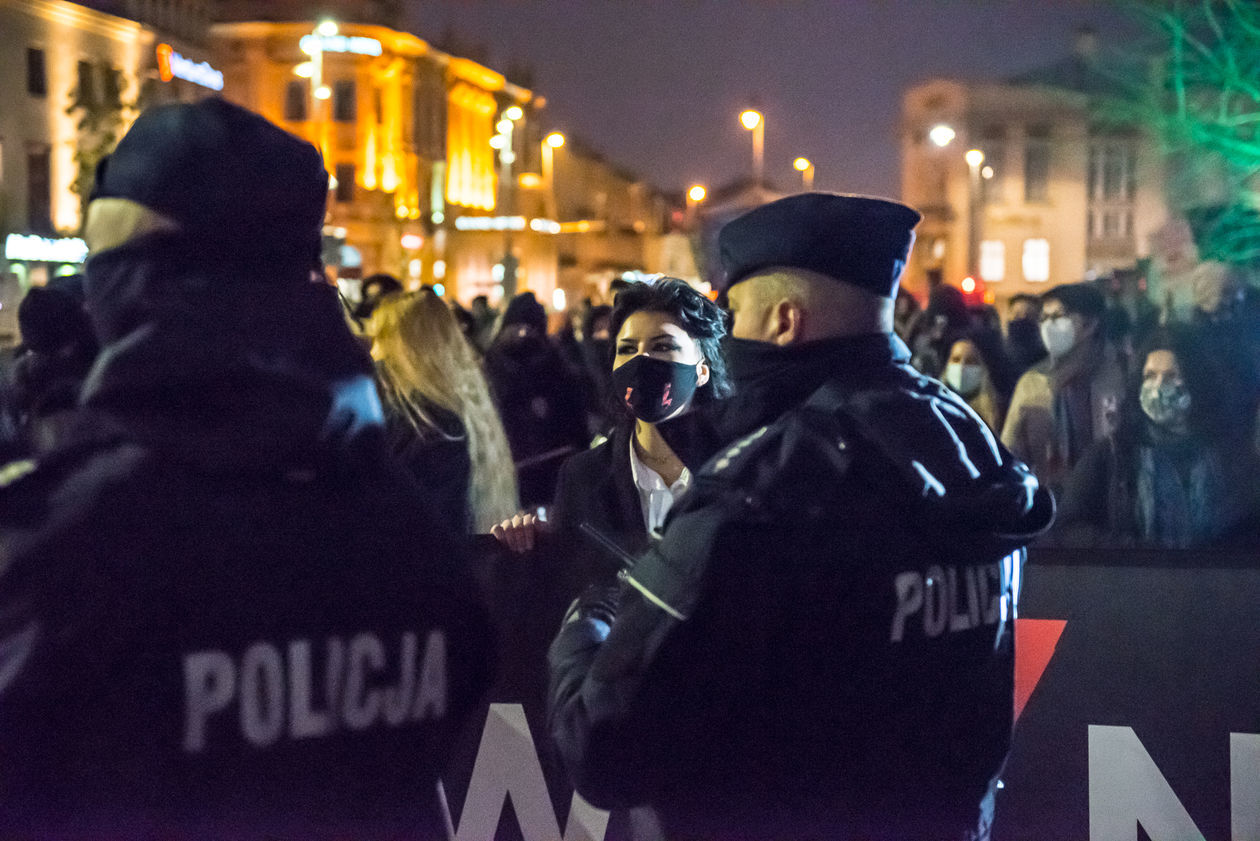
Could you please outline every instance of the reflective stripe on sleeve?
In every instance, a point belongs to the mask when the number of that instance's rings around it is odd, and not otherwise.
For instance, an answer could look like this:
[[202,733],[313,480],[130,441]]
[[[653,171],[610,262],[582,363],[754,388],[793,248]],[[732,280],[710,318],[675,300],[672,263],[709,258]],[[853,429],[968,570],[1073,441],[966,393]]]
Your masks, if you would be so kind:
[[627,575],[624,580],[637,590],[649,601],[664,611],[672,617],[680,621],[686,621],[687,617],[664,601],[631,576]]

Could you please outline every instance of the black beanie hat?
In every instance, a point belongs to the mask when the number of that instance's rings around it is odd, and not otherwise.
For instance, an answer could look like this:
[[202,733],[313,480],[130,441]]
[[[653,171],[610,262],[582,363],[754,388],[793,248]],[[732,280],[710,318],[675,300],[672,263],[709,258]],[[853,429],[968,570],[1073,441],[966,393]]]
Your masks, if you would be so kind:
[[719,250],[728,288],[756,272],[778,266],[805,269],[864,288],[884,297],[893,297],[914,240],[913,229],[922,218],[918,212],[901,203],[872,197],[814,192],[791,196],[759,207],[731,221],[719,232]]
[[91,199],[115,197],[132,200],[176,221],[197,245],[215,257],[245,264],[317,265],[329,182],[318,150],[253,112],[215,97],[195,103],[160,106],[144,111],[111,154],[99,163]]
[[537,301],[533,292],[524,292],[513,297],[507,306],[502,319],[502,327],[513,325],[523,325],[532,327],[538,332],[545,336],[547,324],[545,308]]

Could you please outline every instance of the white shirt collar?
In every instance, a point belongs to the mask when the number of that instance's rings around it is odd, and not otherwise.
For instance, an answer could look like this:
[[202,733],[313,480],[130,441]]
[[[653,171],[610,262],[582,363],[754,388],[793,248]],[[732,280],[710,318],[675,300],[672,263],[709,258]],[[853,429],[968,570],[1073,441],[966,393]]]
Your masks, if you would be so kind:
[[690,485],[692,476],[688,468],[684,467],[678,479],[671,485],[666,485],[664,479],[657,472],[642,461],[637,452],[633,435],[629,440],[630,451],[630,461],[633,480],[640,497],[641,507],[645,523],[649,532],[654,532],[660,529],[673,503]]

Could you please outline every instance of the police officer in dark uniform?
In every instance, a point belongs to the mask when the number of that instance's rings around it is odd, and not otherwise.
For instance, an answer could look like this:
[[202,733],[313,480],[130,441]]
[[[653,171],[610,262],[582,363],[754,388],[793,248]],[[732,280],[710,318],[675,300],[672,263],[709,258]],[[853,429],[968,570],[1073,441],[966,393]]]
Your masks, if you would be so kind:
[[329,181],[317,150],[250,112],[215,99],[145,112],[99,169],[87,216],[86,304],[103,349],[80,397],[81,413],[59,448],[0,492],[0,837],[30,839],[439,839],[448,836],[436,781],[453,737],[489,682],[491,635],[456,545],[406,476],[388,462],[370,359],[349,331],[334,289],[324,281],[318,256]]
[[738,391],[720,421],[730,443],[709,460],[671,513],[660,541],[629,570],[619,591],[590,593],[575,604],[551,650],[551,729],[580,792],[596,806],[654,805],[670,839],[986,839],[1012,724],[1013,622],[1023,549],[1053,518],[1053,500],[1023,465],[1013,460],[971,410],[948,389],[910,368],[908,350],[892,333],[893,301],[920,215],[902,204],[873,198],[814,193],[790,197],[750,211],[721,230],[720,246],[735,323],[728,358]]

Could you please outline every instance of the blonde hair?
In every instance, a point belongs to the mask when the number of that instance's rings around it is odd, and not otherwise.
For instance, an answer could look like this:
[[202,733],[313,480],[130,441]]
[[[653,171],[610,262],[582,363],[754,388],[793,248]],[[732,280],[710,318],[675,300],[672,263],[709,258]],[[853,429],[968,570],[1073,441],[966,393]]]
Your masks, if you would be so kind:
[[383,390],[419,434],[436,433],[448,438],[426,409],[426,403],[456,414],[463,423],[471,467],[468,498],[474,532],[488,532],[491,526],[513,515],[518,509],[517,483],[506,435],[479,363],[447,305],[429,289],[385,298],[373,314],[371,327]]

